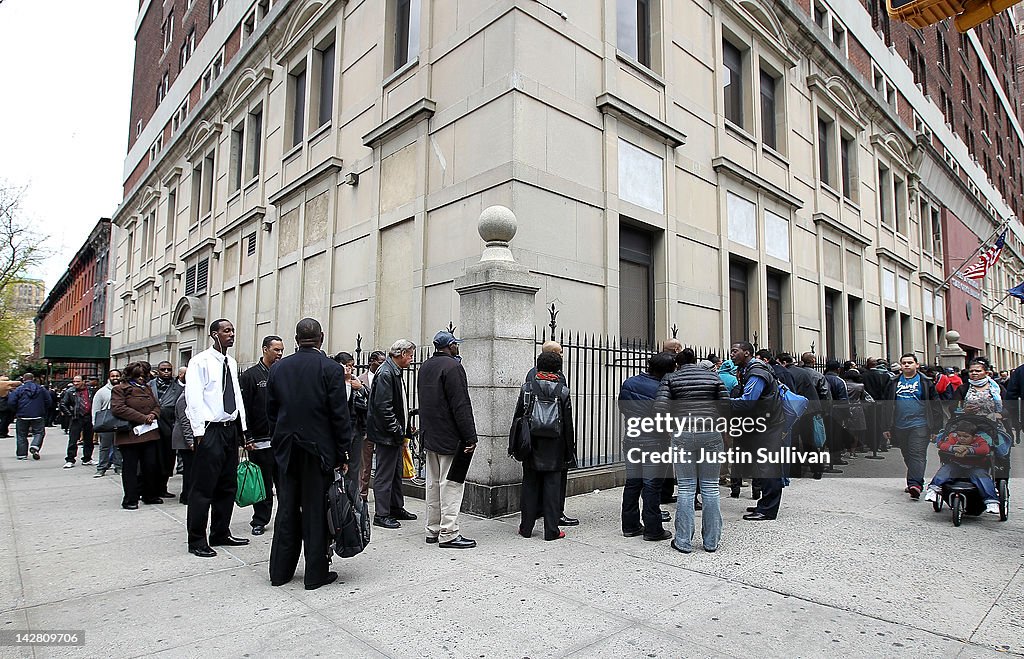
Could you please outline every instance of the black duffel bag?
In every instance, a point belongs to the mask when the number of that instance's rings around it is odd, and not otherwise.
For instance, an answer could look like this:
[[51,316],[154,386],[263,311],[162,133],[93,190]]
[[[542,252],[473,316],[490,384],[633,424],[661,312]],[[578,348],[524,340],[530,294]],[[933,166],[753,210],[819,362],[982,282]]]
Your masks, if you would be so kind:
[[332,541],[332,547],[335,554],[342,558],[352,557],[362,552],[370,541],[371,529],[367,502],[360,497],[350,492],[344,475],[335,470],[335,481],[328,487],[327,500],[327,522]]

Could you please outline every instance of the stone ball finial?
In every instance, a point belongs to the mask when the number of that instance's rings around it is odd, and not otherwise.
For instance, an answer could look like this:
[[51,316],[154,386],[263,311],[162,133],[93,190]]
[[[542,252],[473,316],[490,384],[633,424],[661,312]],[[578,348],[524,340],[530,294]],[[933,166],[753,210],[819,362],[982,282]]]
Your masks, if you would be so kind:
[[945,338],[947,345],[951,346],[957,344],[961,337],[959,332],[955,330],[950,330],[945,333]]
[[484,209],[480,215],[478,223],[478,233],[486,244],[480,261],[505,261],[514,262],[514,258],[508,245],[517,233],[517,221],[515,215],[509,208],[499,205],[495,205]]

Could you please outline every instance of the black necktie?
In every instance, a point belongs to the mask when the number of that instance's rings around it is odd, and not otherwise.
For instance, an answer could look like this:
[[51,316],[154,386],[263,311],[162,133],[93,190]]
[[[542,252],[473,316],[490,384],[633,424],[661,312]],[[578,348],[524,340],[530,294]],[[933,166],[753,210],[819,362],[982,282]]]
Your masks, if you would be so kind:
[[225,356],[223,368],[223,380],[224,385],[223,396],[223,407],[226,414],[231,415],[237,410],[233,382],[227,359]]

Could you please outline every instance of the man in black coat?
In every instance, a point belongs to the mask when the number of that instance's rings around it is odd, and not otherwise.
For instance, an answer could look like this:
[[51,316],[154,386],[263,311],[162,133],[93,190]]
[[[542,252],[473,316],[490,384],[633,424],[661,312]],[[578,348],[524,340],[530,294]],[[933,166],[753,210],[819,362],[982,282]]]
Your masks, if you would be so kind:
[[253,504],[253,515],[250,525],[254,536],[262,535],[270,522],[273,508],[273,497],[272,492],[276,471],[276,463],[271,445],[271,436],[270,425],[267,413],[267,384],[271,366],[283,356],[284,344],[280,337],[272,335],[264,338],[262,342],[262,356],[258,362],[239,376],[239,383],[251,437],[246,446],[250,460],[259,466],[262,474],[266,496],[264,500]]
[[405,509],[401,483],[403,467],[402,457],[406,439],[410,434],[406,396],[402,379],[402,372],[413,360],[416,347],[411,341],[400,339],[391,346],[388,357],[375,374],[368,401],[367,438],[374,443],[377,459],[373,482],[375,501],[374,525],[390,529],[400,528],[400,520],[414,520],[418,517]]
[[344,369],[320,351],[324,336],[319,321],[304,317],[296,326],[297,352],[284,358],[272,367],[267,384],[267,414],[273,436],[272,446],[278,467],[278,508],[269,566],[271,584],[279,587],[293,578],[301,549],[305,556],[304,586],[307,591],[336,581],[338,573],[328,571],[330,553],[326,512],[327,491],[333,480],[333,470],[347,472],[352,433],[346,397]]
[[175,452],[172,447],[172,433],[176,415],[175,409],[177,401],[185,388],[177,378],[172,364],[166,360],[160,362],[157,366],[157,377],[152,379],[149,384],[154,395],[160,406],[160,413],[157,419],[160,434],[159,445],[159,451],[160,481],[157,487],[163,498],[174,498],[173,493],[168,492],[168,481],[173,474],[176,460]]
[[449,481],[447,475],[458,453],[472,453],[477,443],[477,436],[466,374],[458,356],[460,341],[449,332],[441,331],[433,339],[435,354],[420,366],[418,378],[420,433],[426,460],[426,502],[427,508],[426,543],[438,543],[441,548],[471,548],[476,546],[475,540],[463,537],[460,533],[458,518],[464,494],[464,482]]

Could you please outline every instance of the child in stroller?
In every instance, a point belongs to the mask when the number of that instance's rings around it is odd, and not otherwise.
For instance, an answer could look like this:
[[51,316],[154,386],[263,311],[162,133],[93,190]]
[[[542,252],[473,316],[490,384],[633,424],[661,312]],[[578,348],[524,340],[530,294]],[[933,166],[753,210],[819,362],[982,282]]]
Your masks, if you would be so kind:
[[977,423],[983,419],[953,418],[936,439],[942,465],[928,485],[925,500],[935,502],[945,497],[944,486],[948,486],[957,481],[969,481],[983,500],[985,513],[1000,514],[1000,502],[995,483],[990,473],[991,459],[999,445],[998,430],[996,424]]

